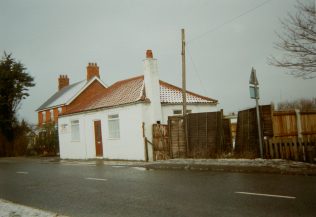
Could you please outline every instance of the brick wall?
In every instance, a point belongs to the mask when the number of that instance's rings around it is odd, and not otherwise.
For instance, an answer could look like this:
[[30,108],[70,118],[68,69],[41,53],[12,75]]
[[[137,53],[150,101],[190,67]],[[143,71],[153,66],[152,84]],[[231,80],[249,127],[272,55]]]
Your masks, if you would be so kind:
[[41,126],[42,126],[43,120],[43,115],[41,111],[39,112],[38,113],[38,125]]
[[62,108],[61,114],[64,114],[67,110],[66,106],[62,106],[61,108]]
[[69,112],[69,111],[73,112],[78,111],[81,109],[90,102],[95,100],[98,95],[104,93],[106,89],[104,86],[97,81],[95,81],[91,83],[89,87],[82,92],[76,99],[67,106],[66,111]]
[[58,120],[58,114],[59,116],[58,109],[59,108],[54,108],[53,111],[53,116],[54,116],[53,120],[56,124]]
[[45,113],[46,111],[46,121],[44,122],[49,123],[50,123],[52,119],[50,110],[46,110]]
[[[61,107],[61,114],[63,114],[67,112],[67,111],[71,111],[72,112],[80,110],[83,106],[92,101],[95,100],[98,95],[104,93],[106,89],[104,86],[97,81],[94,81],[73,101],[70,105]],[[38,112],[38,126],[42,126],[43,123],[49,123],[53,122],[57,123],[59,114],[58,109],[59,108],[54,108],[52,114],[50,111],[52,110],[47,110]],[[47,114],[45,120],[43,120],[43,113]]]

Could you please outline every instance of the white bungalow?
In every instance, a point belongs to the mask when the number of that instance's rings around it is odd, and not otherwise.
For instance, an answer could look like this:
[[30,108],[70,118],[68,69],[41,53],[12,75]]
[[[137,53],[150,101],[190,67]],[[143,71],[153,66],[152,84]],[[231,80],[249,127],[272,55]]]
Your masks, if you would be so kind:
[[[167,83],[159,80],[157,60],[153,58],[151,50],[147,50],[144,62],[144,75],[117,82],[107,88],[105,92],[92,101],[88,101],[70,109],[59,117],[58,123],[59,131],[60,157],[64,159],[82,159],[97,158],[135,160],[145,160],[144,135],[152,142],[152,124],[159,122],[167,124],[168,116],[178,114],[182,114],[182,89]],[[187,92],[187,108],[189,112],[211,112],[216,111],[217,100],[202,96],[191,92]],[[152,151],[149,146],[148,154],[150,161],[152,158]]]

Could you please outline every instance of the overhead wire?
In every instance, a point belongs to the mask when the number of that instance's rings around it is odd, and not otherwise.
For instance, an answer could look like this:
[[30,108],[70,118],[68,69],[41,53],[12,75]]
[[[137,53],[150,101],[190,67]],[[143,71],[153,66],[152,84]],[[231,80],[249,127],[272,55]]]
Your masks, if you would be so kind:
[[266,4],[272,1],[273,0],[267,0],[262,3],[240,14],[239,15],[232,18],[222,23],[207,31],[187,41],[187,44],[201,38],[210,33],[215,31],[232,22],[250,13],[259,8],[264,6]]
[[189,50],[188,48],[187,51],[188,55],[189,53],[189,57],[193,67],[195,73],[199,81],[200,85],[201,86],[204,93],[202,94],[206,95],[207,92],[205,87],[204,86],[200,77],[195,63],[192,56],[190,51]]
[[191,53],[188,48],[189,42],[192,42],[197,40],[203,37],[208,34],[213,32],[234,21],[248,14],[261,7],[262,7],[271,1],[273,0],[267,0],[262,3],[234,17],[218,25],[212,29],[209,30],[191,39],[186,42],[187,48],[187,52],[189,55],[190,60],[192,64],[194,71],[196,75],[203,90],[204,94],[206,94],[206,90],[199,75],[196,65],[191,54]]

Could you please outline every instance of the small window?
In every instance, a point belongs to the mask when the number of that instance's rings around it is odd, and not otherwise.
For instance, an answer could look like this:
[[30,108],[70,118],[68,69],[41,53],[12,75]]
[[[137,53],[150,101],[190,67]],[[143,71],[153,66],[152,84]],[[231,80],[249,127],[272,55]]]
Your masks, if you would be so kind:
[[67,126],[69,125],[65,124],[62,124],[60,128],[60,132],[62,133],[66,133],[67,131]]
[[62,108],[60,106],[58,109],[58,114],[61,114],[62,112]]
[[44,110],[42,113],[42,118],[43,122],[46,122],[46,112]]
[[119,139],[120,137],[120,132],[119,119],[119,115],[117,114],[113,115],[109,115],[108,118],[109,135],[109,138],[112,139]]
[[[173,113],[175,115],[182,115],[182,110],[174,110]],[[192,113],[192,110],[187,110],[186,114],[187,112],[187,114]]]
[[51,110],[49,111],[50,117],[50,121],[54,120],[53,119],[53,117],[54,113],[53,110]]
[[72,141],[80,141],[79,123],[79,120],[74,120],[72,121],[71,122],[71,137]]
[[182,114],[182,110],[175,110],[174,109],[173,114],[177,115],[181,115]]

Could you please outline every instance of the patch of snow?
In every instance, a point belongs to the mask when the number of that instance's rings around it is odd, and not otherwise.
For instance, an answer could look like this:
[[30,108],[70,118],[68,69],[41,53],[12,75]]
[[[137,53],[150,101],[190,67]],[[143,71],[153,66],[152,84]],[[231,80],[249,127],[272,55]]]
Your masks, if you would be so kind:
[[25,206],[16,204],[13,203],[5,200],[0,199],[0,217],[54,217],[58,216],[58,215],[54,213],[41,210]]

